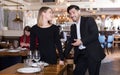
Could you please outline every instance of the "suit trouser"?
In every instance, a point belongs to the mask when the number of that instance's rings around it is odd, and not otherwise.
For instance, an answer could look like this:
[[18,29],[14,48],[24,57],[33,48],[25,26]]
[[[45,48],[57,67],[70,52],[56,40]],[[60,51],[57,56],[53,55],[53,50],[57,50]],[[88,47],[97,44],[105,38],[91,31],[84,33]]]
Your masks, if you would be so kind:
[[85,74],[88,68],[89,75],[99,75],[100,65],[101,65],[101,61],[97,62],[87,58],[86,56],[82,55],[80,55],[77,60],[77,63],[75,64],[74,75],[85,75]]

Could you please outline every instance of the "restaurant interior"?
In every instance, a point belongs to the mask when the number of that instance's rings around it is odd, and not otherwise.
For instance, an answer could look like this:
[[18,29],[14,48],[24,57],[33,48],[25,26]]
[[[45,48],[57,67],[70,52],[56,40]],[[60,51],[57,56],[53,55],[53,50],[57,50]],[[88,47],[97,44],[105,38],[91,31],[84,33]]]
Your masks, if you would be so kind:
[[[68,14],[66,10],[69,5],[77,5],[80,7],[82,16],[90,16],[94,18],[98,28],[100,36],[102,33],[105,37],[105,39],[106,41],[109,35],[114,35],[112,43],[110,47],[108,47],[104,48],[106,55],[101,64],[100,75],[119,75],[120,73],[120,26],[120,0],[0,0],[0,75],[8,74],[21,75],[21,73],[17,73],[18,70],[17,69],[23,66],[25,66],[25,64],[20,64],[23,63],[26,56],[28,56],[28,54],[29,50],[23,49],[24,48],[18,49],[20,45],[20,44],[19,40],[23,33],[23,30],[25,26],[29,26],[31,27],[37,23],[37,19],[38,13],[39,8],[43,6],[48,6],[52,8],[54,12],[54,17],[52,23],[56,25],[61,27],[59,32],[63,32],[61,40],[61,43],[64,49],[64,47],[65,43],[69,37],[70,35],[70,28],[71,24],[73,24],[72,20],[70,19]],[[66,61],[67,66],[60,66],[58,65],[47,67],[44,72],[42,71],[38,73],[35,74],[42,75],[43,75],[42,72],[45,75],[73,75],[72,73],[74,69],[73,56],[74,51],[72,50],[69,55]],[[34,73],[30,73],[29,75],[34,75]],[[13,51],[9,51],[12,47]],[[86,71],[86,75],[90,75],[87,73]],[[17,47],[16,49],[16,45],[17,43]]]

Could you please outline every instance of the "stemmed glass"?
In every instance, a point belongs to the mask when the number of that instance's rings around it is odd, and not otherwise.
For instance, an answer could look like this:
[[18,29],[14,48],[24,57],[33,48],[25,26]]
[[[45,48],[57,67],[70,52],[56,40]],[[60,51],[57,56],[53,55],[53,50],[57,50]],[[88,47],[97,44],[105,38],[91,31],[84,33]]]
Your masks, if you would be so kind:
[[44,68],[44,64],[40,64],[38,63],[41,57],[40,56],[40,51],[39,50],[35,50],[33,53],[33,60],[36,62],[37,66],[37,67],[41,68],[41,70],[42,72]]
[[27,59],[24,60],[25,67],[26,66],[31,66],[33,62],[32,63],[33,58],[33,54],[31,50],[29,51],[28,51],[27,55]]
[[18,48],[18,41],[16,40],[14,40],[13,44],[15,49]]
[[33,52],[33,59],[37,64],[39,62],[40,58],[40,51],[36,50]]
[[33,54],[31,50],[29,51],[28,52],[27,59],[31,59],[32,61],[33,57]]

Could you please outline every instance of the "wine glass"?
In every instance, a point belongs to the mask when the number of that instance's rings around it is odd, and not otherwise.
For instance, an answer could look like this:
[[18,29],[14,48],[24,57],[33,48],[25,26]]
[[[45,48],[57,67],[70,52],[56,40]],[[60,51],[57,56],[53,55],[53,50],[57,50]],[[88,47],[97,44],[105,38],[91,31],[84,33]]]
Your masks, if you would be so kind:
[[33,62],[32,63],[33,58],[33,54],[31,50],[29,51],[28,51],[27,55],[27,59],[24,60],[25,67],[26,66],[31,66]]
[[33,54],[31,50],[29,51],[28,52],[27,59],[33,59]]
[[16,40],[14,40],[13,44],[15,49],[18,48],[19,44],[18,46],[18,41]]
[[40,59],[40,52],[37,50],[36,49],[33,53],[33,59],[37,64]]

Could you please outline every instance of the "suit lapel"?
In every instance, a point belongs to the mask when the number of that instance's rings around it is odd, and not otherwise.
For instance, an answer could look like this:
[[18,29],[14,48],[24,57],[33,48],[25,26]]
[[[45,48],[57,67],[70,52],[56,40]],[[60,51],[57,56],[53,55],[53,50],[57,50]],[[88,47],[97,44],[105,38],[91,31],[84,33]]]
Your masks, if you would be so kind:
[[[82,34],[84,34],[84,26],[85,20],[84,22],[84,17],[81,16],[80,29],[81,38],[82,38]],[[75,36],[73,37],[77,38],[77,28],[75,24],[74,27],[73,25],[75,32],[74,30],[75,33],[74,34]]]
[[84,20],[82,19],[85,19],[81,16],[80,28],[80,33],[82,38],[82,35],[84,28],[83,29],[84,24]]
[[77,28],[75,24],[74,23],[74,28],[75,32],[74,30],[75,34],[74,32],[75,36],[73,37],[77,38]]

